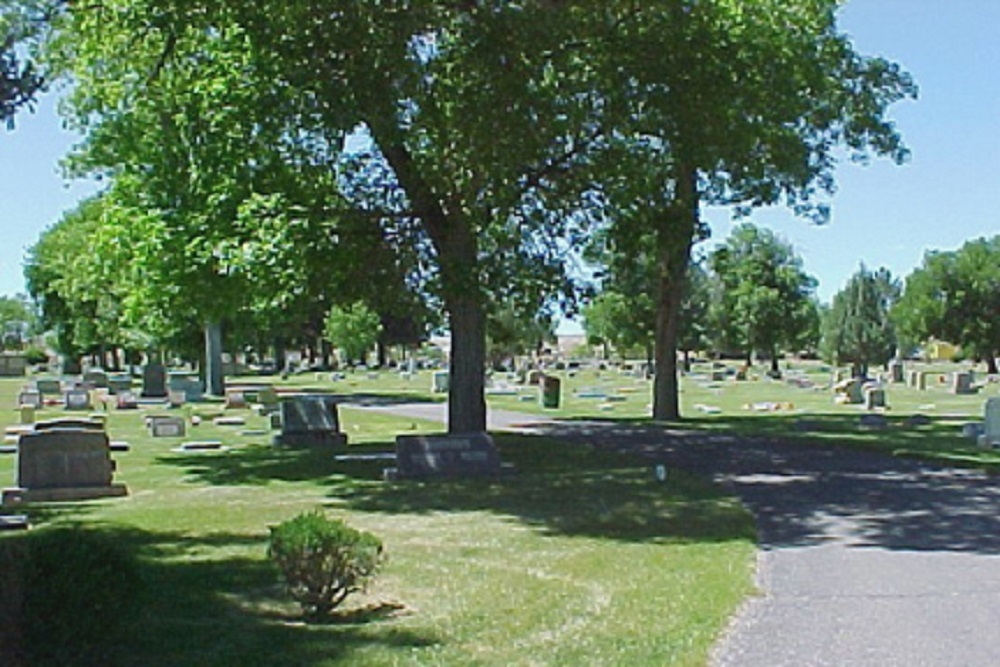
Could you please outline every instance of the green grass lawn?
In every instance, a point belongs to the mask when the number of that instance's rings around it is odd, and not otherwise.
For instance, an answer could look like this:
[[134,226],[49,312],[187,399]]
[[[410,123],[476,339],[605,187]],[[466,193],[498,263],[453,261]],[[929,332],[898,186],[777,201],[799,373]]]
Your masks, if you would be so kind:
[[[907,368],[929,372],[926,391],[890,383],[887,388],[888,408],[879,412],[887,417],[888,429],[872,431],[859,428],[859,419],[866,412],[861,405],[835,405],[831,389],[832,372],[817,362],[792,363],[791,374],[812,381],[814,388],[802,388],[785,381],[764,378],[763,368],[756,368],[755,379],[737,383],[732,377],[712,383],[709,364],[696,365],[682,380],[680,398],[684,428],[780,438],[807,446],[836,444],[941,460],[988,469],[1000,468],[1000,455],[993,450],[979,450],[974,440],[962,438],[962,424],[983,419],[983,404],[988,397],[1000,396],[1000,383],[987,384],[977,395],[951,395],[947,376],[965,365],[908,363]],[[651,410],[651,382],[614,371],[581,370],[572,375],[562,370],[552,373],[563,380],[563,401],[559,410],[542,409],[536,387],[518,387],[519,396],[490,396],[490,406],[566,419],[648,420]],[[928,417],[929,424],[911,428],[908,419],[917,414]],[[596,390],[618,400],[581,397]],[[506,378],[496,375],[496,383],[506,383]],[[740,362],[729,362],[730,367],[736,369]]]
[[[116,454],[119,481],[130,486],[128,498],[25,506],[37,532],[67,525],[106,535],[139,558],[143,592],[120,590],[122,598],[138,596],[138,610],[121,619],[124,627],[103,664],[155,665],[701,665],[730,615],[752,591],[754,536],[752,519],[734,500],[698,480],[678,474],[662,485],[642,463],[577,446],[526,436],[498,435],[503,460],[516,464],[519,474],[499,481],[381,482],[381,461],[336,462],[324,452],[271,448],[264,419],[242,410],[247,425],[220,427],[210,422],[222,405],[202,404],[179,412],[203,417],[185,439],[220,439],[231,448],[227,452],[175,452],[181,438],[149,438],[142,425],[143,415],[165,409],[108,412],[111,439],[130,441],[131,451]],[[300,621],[297,607],[284,595],[275,569],[266,558],[268,527],[317,507],[383,539],[389,558],[367,594],[348,599],[340,623],[308,626]],[[436,424],[343,408],[341,418],[354,452],[391,450],[396,433],[441,430]],[[333,384],[326,377],[298,376],[286,384],[344,393],[374,392],[405,399],[426,400],[431,379],[425,374],[408,382],[393,376],[353,376]],[[14,456],[0,456],[0,486],[14,482]],[[12,406],[19,381],[0,380],[0,405]],[[15,409],[0,410],[5,426],[17,420]],[[45,408],[38,418],[62,416],[62,408]],[[0,540],[25,540],[22,534],[6,533]]]

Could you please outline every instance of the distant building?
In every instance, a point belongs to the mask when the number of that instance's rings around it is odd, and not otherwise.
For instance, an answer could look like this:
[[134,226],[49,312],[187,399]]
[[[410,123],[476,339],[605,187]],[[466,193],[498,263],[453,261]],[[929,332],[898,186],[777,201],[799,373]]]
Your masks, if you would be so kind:
[[924,359],[928,361],[950,361],[960,354],[960,347],[947,342],[931,339],[924,345]]

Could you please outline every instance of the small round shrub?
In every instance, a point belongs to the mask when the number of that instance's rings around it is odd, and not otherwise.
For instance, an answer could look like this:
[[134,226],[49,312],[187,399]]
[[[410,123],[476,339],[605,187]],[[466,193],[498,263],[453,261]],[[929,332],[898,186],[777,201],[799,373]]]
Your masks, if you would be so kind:
[[353,529],[340,520],[327,519],[319,510],[302,514],[271,528],[268,555],[275,561],[283,576],[289,593],[300,605],[306,618],[317,619],[328,615],[350,594],[364,589],[367,582],[375,573],[383,561],[383,546],[381,541],[372,534]]

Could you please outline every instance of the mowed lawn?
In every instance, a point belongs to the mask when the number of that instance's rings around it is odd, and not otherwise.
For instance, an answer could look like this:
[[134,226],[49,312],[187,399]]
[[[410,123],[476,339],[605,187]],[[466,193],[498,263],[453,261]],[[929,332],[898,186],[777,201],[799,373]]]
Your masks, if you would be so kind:
[[[143,429],[143,415],[166,412],[165,408],[107,412],[111,439],[129,441],[131,450],[116,454],[119,480],[131,489],[128,498],[22,507],[38,532],[65,525],[106,534],[139,558],[142,587],[117,591],[123,598],[138,598],[137,611],[120,620],[124,631],[107,652],[107,665],[701,665],[739,603],[753,593],[754,521],[738,503],[701,481],[679,474],[659,483],[642,462],[596,451],[582,443],[564,443],[526,436],[496,435],[503,459],[517,466],[518,474],[498,480],[383,483],[381,461],[337,462],[326,452],[273,448],[265,420],[245,410],[227,412],[247,418],[243,426],[215,426],[211,421],[223,406],[207,403],[181,409],[178,413],[201,420],[184,438],[150,438]],[[268,527],[316,507],[382,539],[389,559],[366,594],[348,599],[337,623],[304,625],[266,556]],[[354,452],[390,451],[395,434],[441,430],[438,424],[344,408],[340,416]],[[428,400],[429,374],[406,382],[395,376],[352,376],[335,384],[324,377],[301,377],[280,384],[333,392],[385,394],[393,400]],[[22,381],[0,380],[0,414],[5,426],[16,422],[15,395]],[[223,452],[176,452],[184,439],[220,439],[230,448]],[[14,455],[0,456],[0,486],[14,483]],[[42,419],[64,415],[62,408],[48,407],[38,415]],[[4,533],[0,540],[24,540],[22,534]]]
[[[748,381],[735,381],[733,373],[741,364],[732,360],[714,368],[710,363],[695,364],[691,372],[682,378],[680,397],[683,428],[696,431],[736,433],[749,437],[779,438],[806,446],[848,446],[875,450],[896,455],[915,456],[992,470],[1000,468],[1000,455],[995,449],[979,449],[974,439],[963,437],[963,425],[983,420],[985,401],[1000,396],[1000,382],[986,377],[980,364],[976,376],[980,390],[971,395],[956,395],[951,392],[951,373],[971,369],[971,364],[906,362],[906,369],[927,373],[925,389],[890,382],[885,385],[887,407],[870,411],[885,417],[885,428],[867,428],[862,423],[862,417],[870,412],[861,405],[835,404],[831,387],[835,371],[816,361],[781,362],[784,376],[780,381],[767,378],[764,366],[752,367]],[[496,376],[496,384],[517,393],[511,395],[504,390],[489,399],[490,406],[564,419],[604,419],[616,421],[647,421],[651,413],[651,382],[613,368],[606,370],[553,371],[563,382],[562,404],[558,410],[543,409],[537,399],[538,388],[509,385],[506,377]],[[723,379],[712,380],[712,370],[723,374]]]

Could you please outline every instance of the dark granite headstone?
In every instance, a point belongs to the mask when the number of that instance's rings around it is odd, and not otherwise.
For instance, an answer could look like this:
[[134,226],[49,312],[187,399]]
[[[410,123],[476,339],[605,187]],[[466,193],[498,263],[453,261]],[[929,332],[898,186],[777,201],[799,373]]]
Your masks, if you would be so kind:
[[440,435],[401,435],[396,438],[396,455],[397,467],[386,469],[385,476],[387,480],[444,477],[494,477],[505,471],[491,437],[482,431],[477,433]]
[[111,392],[116,395],[125,392],[131,392],[133,385],[133,381],[130,375],[114,375],[108,377],[108,387]]
[[35,431],[47,431],[55,429],[75,429],[101,431],[105,431],[105,424],[99,420],[79,418],[65,418],[63,419],[56,419],[37,422],[32,429]]
[[142,397],[162,398],[167,396],[166,379],[166,370],[162,364],[153,362],[146,365],[143,371],[143,382]]
[[109,388],[109,379],[107,373],[101,369],[92,369],[83,374],[82,378],[82,382],[94,388]]
[[36,389],[44,395],[57,396],[62,394],[62,384],[60,380],[52,378],[39,378],[35,383]]
[[273,437],[274,445],[305,446],[323,446],[344,447],[347,442],[346,435],[340,432],[336,398],[328,395],[302,395],[283,398],[280,405],[281,417],[281,433]]

